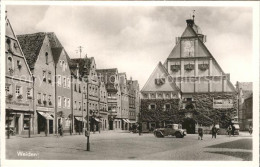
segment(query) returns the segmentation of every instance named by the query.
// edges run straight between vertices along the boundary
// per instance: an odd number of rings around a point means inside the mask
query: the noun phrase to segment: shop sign
[[[10,104],[22,106],[29,106],[29,103],[23,103],[14,101],[10,102],[11,101],[6,101],[6,104]]]
[[[233,99],[213,99],[213,108],[224,109],[229,108],[233,108],[234,103],[233,105]]]

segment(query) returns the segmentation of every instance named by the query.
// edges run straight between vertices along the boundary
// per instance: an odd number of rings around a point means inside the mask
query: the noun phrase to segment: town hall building
[[[174,94],[180,94],[179,99],[180,101],[175,110],[178,108],[178,114],[172,114],[168,119],[162,120],[156,120],[165,122],[170,120],[174,123],[181,123],[184,129],[187,129],[187,133],[194,133],[199,125],[209,126],[215,124],[220,125],[220,127],[225,127],[231,121],[236,122],[237,110],[237,94],[235,89],[230,80],[230,75],[224,72],[216,60],[205,45],[206,37],[202,32],[199,26],[195,25],[194,15],[192,19],[186,20],[187,26],[181,36],[176,38],[176,44],[162,66],[159,62],[158,68],[164,69],[164,75],[162,75],[158,72],[154,72],[148,81],[153,77],[154,82],[147,83],[141,91],[142,97],[141,108],[141,112],[147,108],[148,106],[149,110],[157,108],[152,104],[147,104],[143,102],[147,99],[169,99],[166,95],[157,90],[163,88],[167,82],[173,82],[177,88],[173,89],[170,87],[163,91],[170,92],[174,92]],[[147,117],[142,117],[143,121],[147,121]],[[147,116],[147,111],[142,114]],[[149,92],[153,93],[148,93],[148,88],[150,88]],[[179,116],[181,112],[183,116]],[[177,120],[173,118],[180,118]]]

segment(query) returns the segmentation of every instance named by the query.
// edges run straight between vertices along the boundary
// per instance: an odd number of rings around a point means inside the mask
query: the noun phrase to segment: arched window
[[[48,52],[46,52],[45,55],[46,64],[48,65]]]

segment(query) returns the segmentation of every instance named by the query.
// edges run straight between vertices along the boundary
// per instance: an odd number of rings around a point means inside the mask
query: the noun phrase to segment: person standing
[[[215,127],[215,123],[212,128],[212,139],[213,137],[216,138],[217,128]]]
[[[230,124],[227,129],[228,134],[229,138],[231,136],[232,126]]]
[[[249,134],[252,135],[252,130],[253,132],[252,125],[253,124],[250,124],[249,127]]]
[[[61,137],[63,136],[63,130],[62,123],[60,123],[59,126],[58,130]]]
[[[203,128],[201,127],[199,128],[198,129],[198,140],[203,140]]]

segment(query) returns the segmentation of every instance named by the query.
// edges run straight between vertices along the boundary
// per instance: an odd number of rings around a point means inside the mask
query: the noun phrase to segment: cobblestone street
[[[203,140],[198,140],[196,134],[189,134],[182,139],[173,137],[157,138],[152,135],[154,134],[144,134],[140,135],[121,131],[108,131],[100,133],[91,133],[90,140],[90,152],[85,151],[86,149],[86,137],[82,135],[78,135],[59,137],[52,136],[46,137],[32,136],[32,138],[13,136],[9,139],[6,140],[6,159],[19,159],[64,160],[136,160],[214,160],[230,160],[234,161],[241,160],[252,160],[252,138],[248,133],[243,133],[239,136],[231,137],[224,135],[217,136],[217,139],[212,139],[210,135],[205,135]]]

